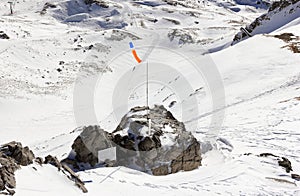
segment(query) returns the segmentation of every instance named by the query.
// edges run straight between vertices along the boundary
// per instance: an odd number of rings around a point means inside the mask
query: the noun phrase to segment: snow
[[[40,166],[36,164],[18,170],[16,176],[17,184],[16,195],[95,195],[99,194],[130,195],[164,195],[292,195],[300,195],[299,182],[292,179],[271,158],[260,158],[255,155],[267,152],[286,157],[291,161],[295,173],[300,173],[299,118],[300,101],[294,98],[300,96],[300,81],[299,54],[295,54],[283,47],[285,43],[274,37],[263,35],[256,35],[231,47],[228,47],[236,31],[266,11],[233,2],[233,7],[239,8],[240,12],[233,12],[217,1],[207,1],[205,6],[188,0],[185,7],[181,5],[175,7],[159,1],[143,1],[143,5],[130,1],[109,1],[110,7],[106,10],[95,5],[90,7],[84,6],[82,1],[68,0],[26,0],[15,3],[15,14],[10,16],[7,2],[0,2],[1,28],[11,39],[0,41],[0,144],[14,140],[19,141],[31,148],[37,156],[44,157],[51,154],[61,159],[69,154],[73,142],[80,133],[76,130],[72,132],[78,126],[98,123],[106,130],[114,130],[120,119],[133,106],[145,104],[145,91],[143,87],[145,64],[136,65],[130,51],[129,42],[132,41],[138,54],[142,59],[150,62],[150,79],[159,81],[150,84],[150,104],[161,103],[172,112],[176,118],[186,122],[187,130],[192,131],[196,138],[204,142],[211,127],[211,117],[215,113],[211,98],[211,93],[204,77],[191,65],[190,61],[207,62],[206,70],[211,66],[216,66],[224,84],[226,104],[221,110],[225,112],[225,118],[213,149],[203,155],[202,166],[197,170],[158,177],[152,176],[126,168],[99,168],[78,172],[83,180],[93,182],[85,184],[89,193],[84,194],[65,176],[50,165]],[[300,29],[298,11],[287,20],[275,19],[271,21],[268,31],[271,35],[289,32],[299,36]],[[56,3],[57,8],[49,8],[43,17],[38,13],[46,2]],[[167,34],[178,28],[180,33],[171,42]],[[191,45],[179,40],[186,35],[191,35]],[[124,91],[130,98],[124,106],[121,98]],[[271,178],[285,179],[293,183],[280,183]],[[173,139],[171,134],[162,143],[169,144]],[[179,21],[178,25],[162,18],[173,19]],[[278,21],[284,27],[278,29],[274,25]],[[172,132],[172,127],[165,126],[165,131]],[[177,101],[171,109],[167,107],[173,101]],[[125,83],[129,77],[134,83]],[[80,96],[73,91],[76,87]],[[253,153],[248,157],[244,153]],[[125,73],[125,80],[120,80]],[[113,97],[116,104],[112,103]],[[95,47],[88,49],[90,45]]]
[[[165,135],[161,136],[161,142],[162,146],[166,147],[171,146],[173,146],[175,142],[176,136],[177,138],[177,134],[175,134],[173,128],[169,125],[165,125],[162,130],[165,133],[163,134]]]

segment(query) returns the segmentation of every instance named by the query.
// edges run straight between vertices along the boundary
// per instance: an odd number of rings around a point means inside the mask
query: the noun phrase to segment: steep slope
[[[280,0],[282,1],[277,1],[272,4],[268,10],[268,13],[264,14],[257,18],[249,25],[244,28],[241,28],[241,32],[235,35],[232,44],[238,43],[240,41],[248,38],[257,34],[271,33],[272,32],[276,30],[290,22],[300,17],[300,1],[296,0]]]

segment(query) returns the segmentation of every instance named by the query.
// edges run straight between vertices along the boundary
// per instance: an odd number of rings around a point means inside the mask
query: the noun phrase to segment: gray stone
[[[73,151],[76,153],[75,160],[79,166],[82,163],[88,163],[92,166],[95,166],[97,162],[97,151],[109,148],[116,146],[117,160],[108,160],[103,163],[104,166],[124,166],[150,173],[154,175],[165,175],[183,170],[188,171],[198,168],[201,164],[201,157],[200,144],[190,132],[186,131],[184,124],[176,120],[173,115],[162,106],[157,105],[150,109],[146,107],[136,107],[131,109],[129,113],[122,118],[120,123],[115,130],[111,133],[106,132],[98,126],[83,127],[81,135],[77,137],[72,146]],[[165,136],[169,136],[166,138],[171,138],[171,143],[167,142],[166,147],[162,142]],[[168,125],[174,131],[165,132],[164,127]],[[148,133],[149,126],[148,121],[149,117],[151,120],[151,129]],[[127,130],[127,135],[124,135],[124,129]],[[75,169],[73,161],[71,165]]]

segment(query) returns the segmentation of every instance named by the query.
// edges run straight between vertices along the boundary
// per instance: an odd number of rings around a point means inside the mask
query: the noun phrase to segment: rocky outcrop
[[[60,162],[57,158],[51,155],[49,155],[45,157],[45,161],[43,162],[42,163],[42,159],[38,157],[36,160],[39,164],[50,164],[57,168],[58,170],[58,172],[62,172],[63,174],[67,176],[67,178],[71,180],[72,181],[74,181],[76,186],[81,189],[83,193],[87,193],[88,192],[87,188],[86,188],[84,183],[79,177],[79,176],[74,173],[74,172],[67,164],[64,160]]]
[[[56,8],[57,6],[56,5],[49,2],[46,2],[43,7],[43,8],[40,12],[41,16],[42,15],[46,14],[48,9],[51,8]]]
[[[13,158],[17,164],[24,166],[26,166],[33,163],[33,161],[35,157],[33,153],[27,146],[23,148],[21,143],[17,142],[11,142],[2,146],[1,151],[5,154]]]
[[[98,126],[83,127],[81,135],[77,137],[72,146],[73,152],[75,152],[75,161],[70,155],[69,160],[63,160],[72,164],[72,168],[80,168],[81,163],[89,163],[93,168],[97,165],[106,166],[125,166],[156,175],[165,175],[182,171],[189,171],[198,168],[201,164],[200,144],[193,136],[190,132],[186,131],[183,123],[176,120],[173,115],[162,106],[157,105],[151,109],[144,107],[136,107],[130,110],[130,112],[124,116],[116,129],[111,133],[105,131]],[[115,150],[116,156],[114,160],[108,159],[104,161],[98,153],[106,149]],[[74,166],[74,161],[78,164]]]
[[[12,194],[13,192],[13,190],[12,189],[16,187],[16,182],[14,174],[15,171],[20,168],[11,157],[7,156],[1,152],[0,153],[0,193],[8,193]]]
[[[8,35],[2,31],[0,31],[0,39],[10,39]]]
[[[94,3],[98,5],[103,8],[109,8],[109,4],[103,0],[84,0],[85,3],[90,5]]]
[[[274,35],[273,37],[283,40],[287,45],[286,45],[281,48],[287,48],[294,53],[300,53],[300,37],[295,35],[291,33],[283,33],[279,35]],[[297,99],[297,98],[298,97],[294,98]]]
[[[291,171],[293,171],[291,163],[286,157],[280,157],[271,153],[261,153],[261,154],[257,156],[262,157],[273,157],[277,158],[278,164],[280,166],[284,168],[285,168],[286,172],[289,173]]]
[[[60,171],[62,167],[61,163],[60,162],[57,158],[50,155],[46,156],[45,159],[44,164],[50,164],[58,168],[58,171]]]
[[[112,135],[97,126],[91,126],[83,128],[81,135],[76,138],[72,146],[72,148],[76,153],[76,157],[75,157],[78,162],[87,163],[91,164],[91,166],[95,166],[98,162],[98,159],[97,154],[99,150],[102,150],[110,147],[114,145],[112,141]]]
[[[289,172],[293,171],[291,162],[290,161],[288,158],[275,155],[271,153],[262,153],[258,155],[255,155],[258,157],[271,158],[271,162],[272,162],[276,161],[278,165],[284,169],[285,169],[286,173],[291,173]],[[289,183],[294,185],[297,186],[294,182],[291,182],[285,179],[276,177],[277,178],[271,177],[266,177],[266,179],[269,179],[274,180],[278,182]],[[300,181],[300,175],[293,173],[295,174],[291,174],[290,177],[295,180]],[[243,155],[248,156],[254,155],[251,153],[246,153]],[[272,163],[272,167],[274,166]],[[266,163],[268,162],[263,161]]]
[[[275,30],[281,27],[295,19],[299,17],[300,17],[300,0],[279,0],[281,1],[276,1],[272,3],[267,13],[262,15],[254,20],[252,23],[244,28],[242,27],[240,32],[235,35],[233,39],[232,45],[233,45],[241,41],[257,34],[261,34],[273,32]]]
[[[0,147],[0,194],[7,194],[12,195],[15,193],[12,189],[16,187],[16,182],[14,174],[15,171],[20,168],[20,165],[25,166],[29,165],[29,164],[33,163],[34,155],[31,150],[27,147],[22,147],[21,143],[15,142],[14,141],[1,146]]]

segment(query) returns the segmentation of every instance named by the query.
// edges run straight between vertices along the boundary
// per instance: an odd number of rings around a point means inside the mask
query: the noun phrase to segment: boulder
[[[1,164],[0,171],[0,191],[2,191],[6,189],[7,188],[15,188],[16,184],[16,182],[14,174],[15,171],[20,168],[15,162],[15,160],[8,156],[2,153],[0,153],[0,166]]]
[[[32,163],[34,158],[34,155],[31,150],[27,147],[22,147],[21,143],[19,143],[14,141],[0,146],[0,194],[6,194],[11,195],[15,194],[15,190],[10,190],[16,187],[16,180],[14,174],[15,171],[20,168],[20,165],[25,166],[26,166]]]
[[[13,158],[19,165],[26,166],[33,163],[34,158],[35,158],[33,153],[27,146],[23,148],[21,143],[13,141],[4,145],[2,145],[2,151],[6,154]]]
[[[73,151],[77,154],[76,155],[75,157],[76,161],[84,163],[88,163],[92,166],[95,166],[98,162],[98,151],[101,150],[114,146],[114,142],[112,140],[112,135],[102,129],[98,126],[87,126],[89,127],[84,127],[82,133],[75,140],[72,146]]]
[[[8,35],[2,31],[0,31],[0,39],[10,39]]]
[[[165,175],[183,170],[188,171],[198,168],[201,164],[201,157],[200,144],[191,133],[186,130],[184,124],[176,119],[171,112],[166,110],[163,106],[156,105],[152,108],[144,107],[137,107],[133,108],[122,118],[120,123],[112,133],[105,131],[98,126],[93,126],[83,127],[80,135],[75,140],[72,146],[73,152],[75,152],[75,156],[71,155],[69,157],[70,161],[74,156],[72,163],[72,168],[77,168],[84,163],[89,163],[93,168],[98,164],[105,166],[124,166],[135,169],[155,175]],[[115,160],[108,159],[104,161],[98,161],[98,152],[106,149],[110,149],[117,154]],[[74,161],[77,161],[77,166],[74,166]]]
[[[46,156],[45,159],[44,164],[50,164],[58,168],[58,171],[60,171],[62,167],[61,163],[60,162],[57,158],[50,155]]]
[[[287,173],[290,173],[288,172],[293,171],[291,163],[287,158],[283,157],[282,158],[281,156],[282,160],[278,160],[278,162],[279,166],[284,167]]]

